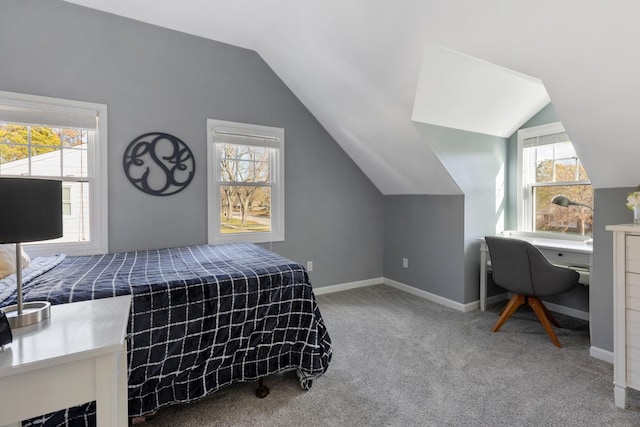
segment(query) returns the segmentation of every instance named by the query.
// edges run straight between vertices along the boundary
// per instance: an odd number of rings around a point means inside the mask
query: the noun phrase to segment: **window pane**
[[[589,207],[593,206],[593,191],[591,185],[567,185],[565,186],[541,186],[533,187],[533,197],[535,205],[534,226],[534,231],[556,232],[568,234],[585,235],[592,235],[593,211]],[[565,207],[559,206],[551,203],[552,198],[558,195],[563,195],[571,201],[575,203],[590,206],[588,207],[572,205]]]
[[[588,181],[589,179],[588,177],[585,169],[579,159],[578,162],[578,179],[582,181]]]
[[[58,178],[66,176],[81,177],[88,177],[88,142],[89,132],[71,129],[62,129],[39,126],[8,124],[1,124],[0,129],[0,175],[15,175],[38,176]],[[79,242],[90,241],[89,190],[89,182],[65,182],[62,193],[63,225],[63,238],[51,240],[42,243]]]
[[[546,160],[552,160],[554,159],[554,155],[553,144],[548,144],[550,145],[544,145],[536,147],[531,149],[535,150],[536,154],[536,161],[539,162]]]
[[[257,147],[244,145],[224,144],[220,144],[218,148],[220,151],[220,175],[219,179],[223,182],[265,183],[270,182],[271,173],[270,168],[270,161],[271,149],[264,147]]]
[[[90,213],[89,206],[90,184],[86,182],[64,182],[62,195],[63,203],[63,237],[56,239],[32,243],[41,243],[45,244],[54,243],[64,243],[69,242],[73,243],[90,241]]]
[[[75,148],[66,148],[62,150],[62,175],[72,177],[86,177],[89,175],[88,170],[88,152],[86,143]]]
[[[554,155],[556,159],[567,158],[573,158],[577,157],[575,150],[571,142],[567,141],[567,142],[556,143],[552,145],[555,151],[555,155]]]
[[[570,141],[558,143],[550,144],[534,147],[524,148],[525,153],[531,150],[535,155],[535,183],[558,182],[583,181],[589,180],[585,170],[581,165],[571,142]]]
[[[5,145],[0,145],[0,175],[29,175],[29,159],[27,158],[15,160],[10,160],[15,158],[11,155],[5,156],[6,152],[11,150],[11,146],[7,151],[3,152],[2,149],[8,147]]]
[[[31,175],[59,177],[61,176],[61,158],[60,145],[56,146],[32,146],[31,155]]]
[[[553,160],[545,160],[536,164],[536,182],[540,183],[541,182],[554,182],[554,164]]]
[[[220,232],[224,234],[237,233],[266,232],[271,232],[272,228],[271,221],[271,191],[270,187],[254,186],[232,186],[222,185],[220,188],[220,213],[220,224],[221,222]]]
[[[67,147],[77,147],[84,144],[85,146],[88,142],[88,130],[83,130],[64,128],[66,129],[61,129],[62,146]]]
[[[559,182],[576,181],[578,177],[577,174],[577,158],[572,158],[570,159],[560,159],[555,162],[555,182]]]
[[[28,142],[28,130],[26,126],[13,125],[4,123],[0,125],[0,174],[7,175],[19,175],[28,174],[29,170],[28,153],[29,155]]]
[[[69,186],[69,199],[68,203],[71,207],[71,215],[63,217],[63,236],[59,241],[66,242],[82,242],[90,240],[90,232],[89,187],[89,183],[83,182],[75,182],[71,183],[65,183],[65,186]]]

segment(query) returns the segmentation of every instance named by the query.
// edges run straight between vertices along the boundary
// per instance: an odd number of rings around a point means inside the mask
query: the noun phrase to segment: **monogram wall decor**
[[[124,153],[123,162],[124,171],[128,179],[135,187],[144,192],[156,196],[166,196],[175,194],[186,188],[193,178],[195,171],[195,159],[192,152],[182,140],[170,134],[154,132],[139,136],[130,143]]]

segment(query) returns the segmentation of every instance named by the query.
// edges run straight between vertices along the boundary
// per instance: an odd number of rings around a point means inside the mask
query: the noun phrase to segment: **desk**
[[[13,329],[14,340],[0,355],[0,426],[96,400],[98,426],[124,426],[128,425],[127,400],[127,367],[125,339],[131,302],[131,295],[51,306],[51,317],[42,322],[26,327]]]
[[[557,239],[546,237],[540,237],[532,233],[516,232],[511,231],[496,235],[499,237],[510,237],[526,241],[537,247],[552,264],[573,269],[577,271],[580,275],[580,284],[589,285],[590,273],[592,262],[593,245],[587,244],[581,240],[571,240]],[[481,239],[480,250],[480,307],[483,312],[486,308],[487,288],[486,274],[490,263],[488,248],[484,239]]]

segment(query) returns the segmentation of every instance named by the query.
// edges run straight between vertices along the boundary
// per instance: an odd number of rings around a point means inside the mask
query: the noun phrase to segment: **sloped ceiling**
[[[425,48],[415,98],[412,118],[414,122],[428,124],[507,138],[551,101],[542,82],[538,79],[497,66],[439,46],[428,44]]]
[[[257,51],[384,194],[457,194],[461,191],[414,127],[411,118],[425,46],[438,45],[541,80],[597,188],[636,186],[640,179],[638,167],[640,124],[640,50],[636,48],[640,35],[640,2],[633,0],[562,0],[513,0],[448,0],[327,0],[321,1],[299,0],[66,0],[73,3]]]

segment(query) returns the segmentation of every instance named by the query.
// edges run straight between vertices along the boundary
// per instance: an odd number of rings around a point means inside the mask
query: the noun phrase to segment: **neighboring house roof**
[[[257,51],[286,84],[384,194],[456,194],[461,191],[411,122],[419,80],[430,70],[428,57],[424,64],[426,46],[439,46],[485,61],[534,81],[541,79],[595,187],[624,187],[638,184],[636,138],[640,131],[636,102],[640,97],[640,55],[636,45],[640,37],[640,2],[632,0],[594,1],[575,0],[555,1],[398,0],[350,1],[270,0],[252,1],[193,0],[171,1],[143,0],[67,0],[67,1]],[[448,112],[445,122],[434,123],[477,132],[505,132],[528,120],[527,113],[542,101],[538,89],[534,100],[525,95],[496,97],[479,106],[488,118],[485,126],[477,124],[478,110],[470,109],[451,111],[451,107],[476,101],[453,101],[446,90],[432,99],[429,123],[439,108]],[[453,80],[462,73],[443,73]]]
[[[70,176],[80,176],[79,165],[84,165],[85,171],[87,166],[86,154],[87,144],[81,144],[71,148],[64,149],[61,154],[60,150],[53,151],[31,157],[31,175],[36,176],[47,176],[51,177]],[[26,158],[5,163],[0,164],[0,175],[14,175],[16,176],[28,175],[29,171],[29,159]],[[60,156],[63,156],[62,160],[63,170],[62,175],[60,169]]]

